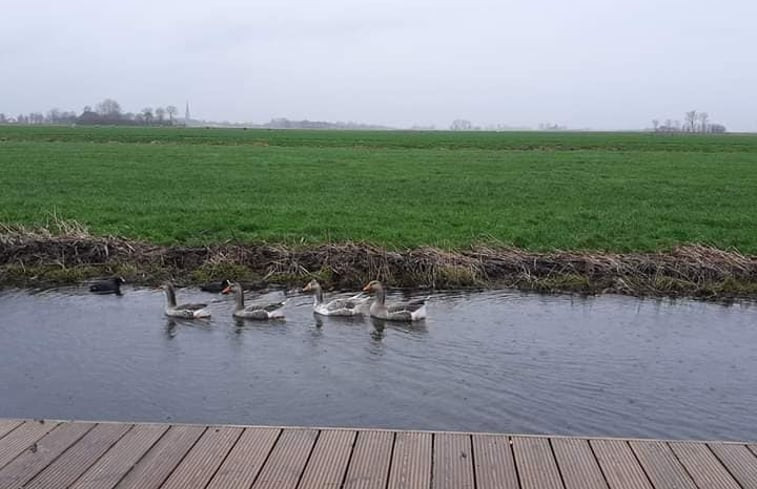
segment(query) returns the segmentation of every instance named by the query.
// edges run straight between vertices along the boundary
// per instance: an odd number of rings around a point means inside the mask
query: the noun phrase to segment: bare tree
[[[689,132],[695,132],[696,126],[697,114],[696,110],[692,110],[685,113],[685,121],[686,127]]]
[[[121,109],[120,105],[117,101],[108,98],[95,105],[95,110],[98,114],[102,116],[106,116],[114,118],[118,117],[121,113]]]
[[[152,108],[147,107],[143,109],[142,109],[141,113],[143,117],[146,124],[150,125],[153,119],[153,113]]]
[[[472,125],[470,121],[462,119],[456,119],[451,123],[450,129],[454,131],[464,131],[472,129]]]
[[[178,110],[176,106],[170,105],[166,107],[166,113],[168,114],[170,123],[173,124],[174,116],[176,116],[178,112]]]
[[[704,133],[709,132],[708,127],[708,115],[706,112],[702,112],[698,114],[698,116],[700,123],[700,132]]]
[[[659,120],[655,119],[653,119],[652,122],[654,132],[658,132],[659,124]]]
[[[162,124],[165,118],[166,113],[165,109],[161,107],[157,107],[155,110],[155,114],[158,122],[160,124]]]

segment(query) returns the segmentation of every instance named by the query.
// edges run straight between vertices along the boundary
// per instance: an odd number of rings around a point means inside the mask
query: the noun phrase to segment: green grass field
[[[164,244],[202,244],[226,240],[298,243],[365,241],[389,247],[437,246],[454,248],[491,240],[532,250],[569,249],[573,250],[652,251],[684,243],[703,243],[757,254],[757,135],[694,136],[615,133],[454,133],[287,131],[199,129],[0,127],[0,223],[43,225],[54,215],[83,222],[95,233],[124,235]]]

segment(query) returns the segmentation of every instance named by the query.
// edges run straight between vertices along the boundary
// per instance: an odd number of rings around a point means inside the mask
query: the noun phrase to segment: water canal
[[[704,302],[639,299],[616,296],[589,297],[547,296],[514,292],[448,292],[431,295],[428,320],[412,325],[374,323],[373,319],[315,318],[310,296],[290,294],[283,321],[240,322],[231,318],[232,298],[188,289],[179,290],[180,299],[211,301],[212,319],[205,321],[181,321],[165,319],[161,291],[127,287],[123,296],[96,296],[78,288],[36,292],[9,289],[0,293],[0,417],[366,427],[637,437],[756,440],[757,428],[757,305],[741,304],[726,306]],[[283,292],[272,292],[267,298],[279,298]]]

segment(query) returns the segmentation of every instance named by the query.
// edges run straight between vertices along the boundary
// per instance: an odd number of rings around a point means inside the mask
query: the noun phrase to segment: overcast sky
[[[78,111],[107,97],[117,99],[125,110],[136,111],[148,106],[177,105],[182,113],[188,99],[193,117],[217,120],[265,122],[274,117],[375,123],[401,127],[426,124],[447,127],[454,118],[466,118],[479,125],[500,124],[531,126],[550,121],[574,128],[627,129],[649,127],[652,119],[682,119],[685,110],[700,109],[732,130],[757,131],[757,0],[455,0],[281,0],[259,1],[203,0],[66,0],[0,0],[0,111],[10,115],[53,108]]]

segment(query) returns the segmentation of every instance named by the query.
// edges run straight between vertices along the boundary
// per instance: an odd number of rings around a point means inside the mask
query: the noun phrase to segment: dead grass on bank
[[[41,286],[69,283],[116,272],[134,283],[153,284],[169,278],[187,284],[223,278],[245,281],[265,281],[293,285],[300,284],[310,277],[316,277],[330,287],[355,289],[371,279],[379,279],[395,287],[513,287],[544,292],[615,293],[638,296],[691,296],[712,299],[757,298],[757,257],[700,245],[681,246],[666,252],[648,253],[530,252],[513,248],[480,246],[454,251],[446,251],[428,247],[402,251],[392,251],[361,243],[331,244],[298,248],[267,244],[246,245],[227,243],[204,247],[162,246],[111,236],[95,236],[79,223],[54,219],[47,227],[34,229],[0,224],[0,285]]]

